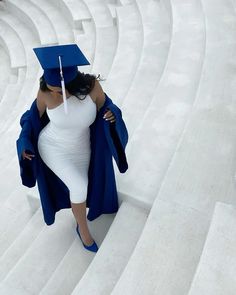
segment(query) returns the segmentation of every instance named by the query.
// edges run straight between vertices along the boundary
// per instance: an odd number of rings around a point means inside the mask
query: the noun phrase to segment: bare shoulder
[[[42,116],[45,111],[47,106],[46,101],[46,96],[44,92],[39,89],[36,100],[37,107],[39,111],[40,115],[40,117]]]
[[[105,94],[103,90],[101,85],[98,80],[95,80],[95,84],[94,87],[90,93],[89,93],[94,102],[96,103],[98,111],[101,107],[102,107],[105,101]]]

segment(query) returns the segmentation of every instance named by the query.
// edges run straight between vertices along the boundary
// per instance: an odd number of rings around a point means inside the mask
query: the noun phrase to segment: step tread
[[[11,71],[10,57],[9,56],[5,49],[1,46],[0,47],[0,72],[5,74],[0,76],[0,92],[1,90],[0,97],[0,101],[1,101],[4,94],[4,92],[10,79]]]
[[[29,0],[36,5],[40,11],[41,9],[46,16],[47,16],[51,23],[55,31],[59,44],[73,43],[74,39],[73,33],[69,24],[67,20],[63,15],[63,13],[55,6],[50,3],[50,1],[44,0],[40,0],[40,4],[38,0]]]
[[[178,1],[172,1],[173,11],[173,29],[170,48],[166,64],[158,85],[153,91],[152,99],[144,106],[146,100],[146,96],[142,94],[139,98],[144,101],[141,109],[136,103],[128,108],[133,114],[128,113],[127,122],[129,121],[128,117],[136,117],[142,109],[142,114],[136,118],[140,118],[134,131],[129,139],[129,145],[127,148],[127,156],[129,159],[129,165],[136,168],[127,171],[126,177],[122,178],[122,190],[140,198],[144,197],[149,203],[153,203],[159,190],[168,168],[176,151],[177,147],[190,116],[195,102],[205,56],[205,24],[203,11],[199,1],[195,0],[187,4],[182,4]],[[144,82],[142,84],[144,88],[149,88],[148,84]],[[170,191],[173,192],[171,186],[169,186]],[[179,170],[175,172],[179,175]],[[143,172],[137,174],[137,171]]]
[[[236,254],[235,250],[236,240],[236,207],[226,204],[218,202],[216,205],[211,224],[204,247],[197,270],[188,295],[219,295],[224,294],[231,295],[235,295],[236,285],[235,275],[236,267]]]
[[[113,18],[110,11],[106,1],[100,0],[84,0],[85,5],[86,4],[95,24],[96,27],[106,27],[113,26]]]
[[[8,248],[7,248],[3,254],[0,258],[0,281],[2,281],[18,262],[24,254],[29,248],[38,235],[42,230],[44,225],[42,218],[42,211],[40,207],[35,213],[30,220],[25,226],[21,232]]]
[[[178,295],[187,294],[193,276],[204,244],[205,238],[207,234],[209,221],[204,214],[192,209],[177,204],[165,202],[157,199],[156,200],[150,212],[141,236],[125,269],[111,294],[114,295],[127,294],[153,294]]]
[[[84,1],[76,1],[66,0],[62,0],[64,3],[68,8],[72,16],[74,21],[89,19],[91,19],[91,16],[88,9],[85,4]]]
[[[117,7],[117,15],[118,37],[118,42],[116,51],[110,71],[104,86],[106,92],[110,94],[110,96],[115,98],[116,103],[120,104],[119,103],[125,96],[128,90],[137,69],[137,68],[141,54],[143,43],[143,31],[141,19],[136,5],[133,4],[126,7]],[[127,66],[127,56],[128,58],[128,66]]]
[[[95,56],[92,69],[92,72],[96,74],[101,74],[102,78],[107,78],[108,75],[113,62],[117,46],[117,28],[115,27],[106,27],[102,28],[97,28],[96,31],[96,47]]]
[[[22,67],[26,65],[25,51],[22,43],[19,37],[16,33],[15,30],[6,23],[1,19],[0,20],[0,41],[4,42],[5,48],[5,50],[8,50],[9,55],[11,63],[11,67],[13,68]]]
[[[227,2],[218,0],[214,1],[209,1],[203,1],[203,8],[207,25],[206,28],[206,41],[205,58],[203,66],[201,78],[197,92],[195,94],[196,98],[192,110],[188,114],[189,118],[186,124],[176,150],[169,167],[160,191],[161,199],[180,203],[205,213],[210,216],[213,214],[215,203],[219,201],[229,203],[236,206],[235,189],[235,181],[232,176],[235,172],[235,148],[236,120],[232,98],[236,90],[232,70],[233,65],[236,58],[236,51],[232,49],[232,45],[235,41],[235,32],[236,22],[235,13]],[[220,27],[220,30],[216,30],[215,27]],[[227,21],[225,20],[230,20],[230,27]],[[171,125],[175,124],[171,119]],[[166,123],[165,130],[168,128]]]
[[[96,295],[110,294],[116,282],[119,278],[129,259],[134,249],[145,224],[147,217],[147,212],[127,202],[122,202],[118,212],[101,246],[95,257],[82,278],[72,293],[74,295],[78,294],[83,295],[98,294]]]
[[[166,65],[171,42],[172,26],[172,21],[169,15],[168,15],[164,6],[161,2],[149,0],[146,1],[138,0],[137,5],[142,18],[144,39],[142,53],[137,70],[126,97],[121,102],[122,109],[125,117],[127,117],[127,122],[129,126],[130,139],[135,130],[145,113],[144,111],[151,102],[158,84],[161,78]],[[141,99],[137,100],[137,98],[143,90],[144,86],[144,74],[146,83],[145,92],[145,99]],[[136,106],[134,110],[133,105],[137,105]]]
[[[47,283],[41,291],[39,295],[60,295],[71,294],[73,290],[78,283],[80,279],[84,274],[97,253],[90,252],[85,249],[82,244],[81,241],[76,233],[76,238],[56,269],[52,276],[50,278]],[[102,244],[111,224],[114,220],[115,214],[104,214],[92,222],[88,222],[89,229],[91,234],[93,238],[97,243],[98,247]],[[73,231],[76,232],[76,228],[75,222],[74,224]]]
[[[30,1],[22,0],[10,0],[7,2],[7,6],[12,5],[11,8],[15,7],[22,16],[24,15],[28,17],[34,25],[35,30],[38,32],[40,40],[42,45],[50,44],[54,44],[58,42],[53,26],[48,17],[36,6],[31,2]]]
[[[34,294],[39,294],[40,291],[46,283],[69,248],[75,238],[75,234],[71,231],[72,215],[71,211],[66,209],[58,212],[56,218],[56,222],[51,226],[44,225],[43,228],[28,248],[10,271],[2,282],[3,285],[22,290],[26,290]]]

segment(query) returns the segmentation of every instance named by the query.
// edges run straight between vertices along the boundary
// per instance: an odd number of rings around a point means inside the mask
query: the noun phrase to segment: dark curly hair
[[[82,72],[78,71],[78,73],[76,77],[71,81],[65,84],[65,88],[67,89],[70,94],[76,96],[78,99],[83,100],[85,99],[86,95],[90,93],[90,92],[94,87],[96,79],[97,80],[104,80],[100,78],[100,75],[97,76],[89,74],[86,74]],[[40,90],[44,92],[49,91],[50,91],[45,80],[45,79],[43,75],[40,79]],[[82,98],[79,96],[83,95],[84,97]]]

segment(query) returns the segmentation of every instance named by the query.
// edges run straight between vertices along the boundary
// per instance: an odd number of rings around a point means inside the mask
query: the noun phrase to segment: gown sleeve
[[[127,159],[126,158],[125,149],[128,142],[128,132],[124,121],[122,117],[122,113],[120,109],[113,103],[110,103],[107,107],[107,109],[111,110],[111,112],[115,115],[116,121],[113,123],[106,121],[104,126],[105,130],[105,135],[112,155],[115,160],[120,173],[124,173],[127,171],[128,167]]]
[[[35,155],[35,150],[32,141],[32,125],[30,117],[30,112],[28,109],[21,117],[20,121],[21,129],[22,127],[19,137],[16,142],[17,152],[20,169],[20,177],[21,175],[22,184],[28,187],[32,187],[35,186],[36,182],[36,168],[35,157],[32,158],[32,160],[24,159],[23,160],[22,153],[25,149],[26,153],[33,154]]]

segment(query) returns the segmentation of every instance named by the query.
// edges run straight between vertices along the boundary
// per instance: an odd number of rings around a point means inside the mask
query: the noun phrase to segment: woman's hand
[[[110,121],[110,123],[114,123],[116,120],[115,115],[109,110],[107,110],[103,117],[104,119]]]
[[[27,152],[23,151],[22,154],[23,159],[26,160],[24,159],[32,160],[32,157],[35,157],[35,155],[26,153]]]

